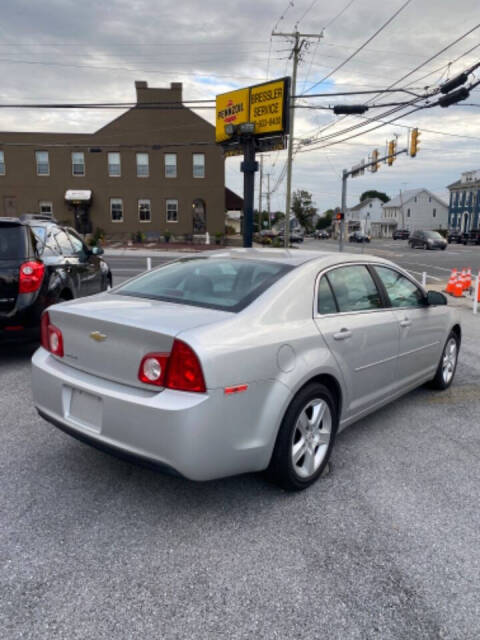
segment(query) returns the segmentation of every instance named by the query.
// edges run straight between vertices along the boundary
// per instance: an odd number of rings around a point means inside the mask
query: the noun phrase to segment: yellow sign
[[[216,141],[221,142],[230,138],[225,132],[225,126],[228,124],[238,125],[248,121],[249,111],[249,89],[245,88],[216,96]]]
[[[225,126],[230,124],[235,126],[248,122],[255,123],[254,136],[270,136],[274,134],[288,133],[288,96],[289,78],[281,79],[219,95],[216,98],[216,141],[219,143],[231,140],[233,136],[225,134]]]
[[[255,134],[282,132],[284,123],[283,118],[284,114],[283,111],[285,103],[285,80],[280,80],[250,88],[250,117],[249,121],[255,123]]]

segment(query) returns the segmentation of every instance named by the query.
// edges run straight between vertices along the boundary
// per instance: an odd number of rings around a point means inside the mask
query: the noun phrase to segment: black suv
[[[0,217],[0,341],[35,338],[39,337],[40,319],[42,311],[51,304],[100,292],[112,285],[112,276],[108,264],[98,256],[104,252],[102,248],[89,249],[78,234],[71,228],[60,226],[50,218],[29,213],[19,218]]]
[[[462,237],[462,241],[464,245],[471,244],[473,244],[480,245],[480,229],[474,229],[464,233]]]
[[[455,243],[459,244],[463,242],[463,236],[464,234],[460,231],[456,229],[449,229],[447,237],[448,243]]]
[[[444,250],[447,248],[447,240],[441,236],[438,232],[432,231],[414,231],[410,236],[408,243],[411,248],[419,247],[425,249],[434,249],[436,248]]]
[[[396,240],[397,239],[408,239],[410,235],[410,234],[409,230],[405,229],[397,229],[393,231],[392,235],[392,239]]]

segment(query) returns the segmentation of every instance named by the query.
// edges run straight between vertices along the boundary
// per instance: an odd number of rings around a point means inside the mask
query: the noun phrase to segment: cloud
[[[102,4],[92,0],[45,0],[40,4],[24,0],[3,0],[0,29],[1,102],[102,101],[131,101],[135,99],[134,80],[144,79],[152,86],[168,86],[171,81],[183,82],[185,99],[209,98],[233,88],[255,84],[269,77],[280,77],[291,73],[290,40],[270,36],[274,24],[281,32],[291,32],[306,10],[299,31],[318,34],[346,3],[317,2],[308,12],[312,0],[298,0],[285,11],[286,2],[245,0],[241,4],[215,0],[206,3],[190,0],[174,3],[163,0],[111,0]],[[480,167],[480,109],[460,106],[420,112],[340,144],[332,144],[352,134],[339,135],[329,140],[331,146],[295,155],[293,187],[310,189],[320,210],[339,204],[341,171],[366,158],[373,148],[383,149],[387,139],[396,133],[404,145],[407,130],[401,125],[418,126],[422,129],[420,151],[415,160],[401,155],[392,167],[349,181],[349,204],[354,204],[360,192],[373,187],[393,195],[401,188],[423,186],[440,193],[465,170]],[[315,91],[369,90],[388,86],[474,26],[473,16],[478,15],[478,0],[457,0],[453,11],[451,0],[413,1],[377,38]],[[297,93],[309,88],[349,56],[393,14],[402,1],[356,0],[325,32],[321,41],[304,49],[298,75]],[[119,112],[4,110],[0,111],[0,130],[59,131],[93,131],[117,116]],[[401,86],[417,87],[434,86],[480,59],[480,47],[448,68],[448,63],[479,43],[480,29],[451,48],[404,81]],[[323,135],[339,133],[342,129],[364,122],[359,118],[336,118],[329,112],[299,109],[296,116],[295,139],[319,136],[321,128],[329,126]],[[274,187],[283,167],[286,152],[274,152],[265,156],[264,169]],[[237,157],[226,161],[227,185],[242,193],[242,178]],[[368,99],[368,95],[349,98],[309,99],[308,104],[350,103]],[[272,195],[272,208],[284,208],[285,180]],[[400,92],[378,98],[377,103],[402,100]],[[480,87],[467,102],[480,104]],[[213,114],[202,110],[197,113],[213,122]],[[351,132],[367,131],[368,126]]]

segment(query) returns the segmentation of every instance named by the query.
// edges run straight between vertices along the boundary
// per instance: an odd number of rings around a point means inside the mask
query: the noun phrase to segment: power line
[[[310,87],[307,91],[310,91],[317,86],[329,78],[335,73],[342,68],[355,56],[364,48],[378,35],[397,17],[398,14],[410,4],[412,0],[406,0],[402,6],[368,39],[339,65],[333,69],[330,73],[325,76],[319,81]]]

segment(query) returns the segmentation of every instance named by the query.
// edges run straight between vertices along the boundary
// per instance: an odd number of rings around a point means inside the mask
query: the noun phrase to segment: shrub
[[[231,225],[226,225],[225,228],[225,234],[228,235],[235,235],[236,233],[235,227],[234,227]]]
[[[221,244],[223,237],[224,234],[220,232],[216,232],[215,235],[215,242],[217,245]]]
[[[164,232],[164,239],[166,243],[169,243],[172,236],[171,232],[167,230],[167,231]]]

